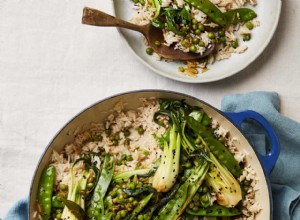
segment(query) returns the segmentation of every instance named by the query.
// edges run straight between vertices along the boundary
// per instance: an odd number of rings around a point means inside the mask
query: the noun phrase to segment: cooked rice
[[[205,61],[201,61],[201,64],[197,65],[192,72],[189,67],[182,73],[190,76],[195,77],[200,72],[205,72],[208,70],[207,65],[211,65],[216,61],[220,61],[225,59],[229,59],[233,54],[239,54],[243,53],[247,50],[247,46],[241,43],[241,45],[235,49],[227,46],[223,47],[219,44],[213,55],[209,57],[209,62]],[[131,22],[140,25],[147,24],[154,18],[155,14],[155,9],[152,5],[152,0],[145,0],[145,4],[144,6],[139,3],[133,4],[134,13],[131,19]],[[257,4],[256,0],[209,0],[213,3],[220,9],[223,13],[229,10],[244,7],[247,5],[255,6]],[[235,25],[230,25],[225,29],[226,42],[230,44],[245,34],[250,34],[251,32],[247,27],[246,29],[245,24],[237,24]],[[165,40],[164,44],[168,46],[174,45],[174,49],[178,49],[185,52],[189,52],[189,48],[182,45],[183,36],[177,35],[170,31],[163,29],[164,40]],[[206,23],[208,18],[206,14],[192,6],[191,7],[191,11],[192,17],[205,26],[213,28],[219,26],[214,23]],[[204,47],[202,47],[195,45],[196,49],[196,53],[202,54],[205,52],[206,48],[211,42],[207,35],[206,31],[199,35],[193,35],[192,38],[197,38],[205,43]],[[184,0],[162,0],[161,8],[167,7],[180,8],[184,7]],[[260,21],[256,18],[251,20],[254,27],[260,26]],[[157,55],[153,58],[159,61],[157,53],[153,53]]]
[[[70,181],[70,170],[75,160],[79,158],[83,154],[89,152],[99,152],[100,147],[104,148],[106,153],[109,153],[119,160],[122,154],[128,154],[132,155],[133,161],[128,161],[122,165],[115,167],[115,173],[135,169],[139,162],[139,168],[150,168],[151,166],[161,154],[161,150],[158,146],[154,135],[159,137],[166,132],[166,128],[158,125],[153,121],[153,116],[155,112],[159,110],[159,104],[157,100],[148,100],[142,99],[144,105],[136,110],[124,111],[124,104],[118,103],[111,114],[107,117],[105,123],[92,123],[92,127],[87,131],[80,133],[76,130],[76,135],[73,143],[67,144],[61,153],[53,151],[51,158],[51,164],[55,166],[56,170],[56,176],[55,185],[64,184],[68,185]],[[241,182],[245,180],[252,181],[243,204],[243,216],[235,219],[238,220],[246,220],[255,219],[255,215],[262,209],[261,205],[255,199],[255,194],[257,190],[257,178],[255,170],[249,165],[244,168],[243,173],[237,181]],[[213,127],[217,135],[225,138],[228,148],[234,155],[238,162],[244,162],[248,154],[246,151],[240,151],[235,147],[238,140],[230,137],[228,131],[221,126],[213,119]],[[112,133],[119,133],[121,137],[117,146],[113,146],[109,137],[104,130],[109,128],[112,129]],[[79,179],[82,175],[84,168],[84,164],[80,161],[74,168],[75,179]],[[130,133],[129,137],[131,140],[130,145],[125,145],[124,129],[129,129]],[[103,139],[98,141],[90,141],[91,137],[96,135],[102,135]],[[141,126],[145,132],[141,135],[137,132],[137,128]],[[216,194],[211,193],[212,203],[217,199]],[[100,169],[101,163],[98,157],[95,162]],[[159,118],[164,120],[165,124],[167,124],[166,118]]]

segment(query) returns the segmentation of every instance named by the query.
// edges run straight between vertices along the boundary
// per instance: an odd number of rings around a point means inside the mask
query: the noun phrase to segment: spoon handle
[[[98,10],[87,7],[86,6],[83,10],[82,23],[84,24],[98,26],[107,26],[120,27],[129,29],[143,33],[144,33],[144,29],[143,26],[136,25],[123,20],[122,20],[110,15]]]

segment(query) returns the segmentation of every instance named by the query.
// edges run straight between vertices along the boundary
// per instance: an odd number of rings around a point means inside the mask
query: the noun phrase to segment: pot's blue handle
[[[271,143],[271,150],[268,154],[264,155],[258,153],[258,156],[266,172],[269,174],[274,166],[278,158],[280,150],[279,147],[279,142],[274,130],[268,122],[263,116],[256,112],[254,111],[249,110],[241,112],[235,113],[224,112],[226,116],[228,116],[240,129],[241,127],[243,122],[247,119],[252,119],[256,121],[261,124],[261,126],[265,129]]]

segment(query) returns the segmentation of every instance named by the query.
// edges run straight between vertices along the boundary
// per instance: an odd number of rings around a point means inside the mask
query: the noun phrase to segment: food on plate
[[[181,50],[187,52],[203,54],[211,44],[216,46],[214,52],[207,57],[199,60],[191,61],[187,62],[186,67],[180,66],[177,71],[196,77],[199,71],[204,72],[208,70],[208,66],[217,61],[230,58],[233,53],[239,54],[245,52],[248,48],[244,41],[248,41],[252,38],[251,33],[253,28],[260,26],[255,11],[250,8],[257,4],[256,0],[132,0],[135,12],[131,20],[135,24],[143,25],[151,22],[154,26],[163,29],[164,42],[157,42],[158,46],[162,44],[173,47],[177,50]],[[162,59],[150,49],[148,47],[146,50],[148,54],[155,56],[156,59]],[[147,45],[146,39],[145,44]]]
[[[90,129],[76,133],[73,142],[66,145],[62,152],[53,151],[49,164],[44,170],[40,177],[37,201],[37,211],[33,217],[43,219],[62,219],[66,220],[85,219],[162,219],[255,219],[256,214],[260,212],[261,206],[255,198],[257,179],[254,169],[246,161],[247,154],[236,149],[234,139],[212,118],[204,112],[201,108],[187,104],[184,100],[148,99],[143,99],[143,106],[135,110],[125,110],[122,103],[117,104],[115,108],[105,121],[93,123]]]

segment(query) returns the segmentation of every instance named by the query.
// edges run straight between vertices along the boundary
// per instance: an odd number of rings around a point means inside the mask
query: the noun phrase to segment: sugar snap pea
[[[227,23],[232,24],[236,24],[241,22],[245,22],[251,20],[256,17],[257,17],[257,14],[252,10],[248,8],[240,8],[236,9],[230,10],[224,13],[225,17],[226,17]]]
[[[188,4],[193,6],[204,13],[215,23],[221,26],[225,26],[231,24],[236,24],[240,22],[244,22],[252,19],[256,17],[257,15],[252,9],[246,8],[241,8],[230,10],[224,13],[216,6],[209,0],[183,0]]]
[[[192,209],[188,208],[186,210],[187,213],[191,215],[202,216],[207,216],[222,217],[226,217],[235,216],[241,214],[241,211],[237,208],[227,208],[223,206],[217,205],[216,204],[207,208],[199,208],[199,210],[197,211],[193,211]]]
[[[216,139],[212,137],[208,137],[204,139],[209,149],[213,154],[219,161],[222,164],[236,177],[238,177],[242,174],[242,170],[238,163],[235,159],[233,155],[226,146]]]
[[[136,219],[136,218],[139,214],[140,213],[142,212],[145,207],[149,202],[151,199],[153,195],[153,193],[150,193],[150,194],[146,196],[140,201],[139,200],[139,205],[135,208],[131,214],[132,215],[128,215],[125,219],[126,220],[131,220]]]
[[[207,0],[184,0],[186,3],[193,6],[207,15],[212,21],[221,26],[225,26],[227,23],[226,17],[211,1]]]
[[[93,219],[94,218],[99,218],[106,214],[104,208],[104,198],[113,176],[114,170],[114,159],[112,155],[106,154],[103,165],[102,165],[100,177],[98,181],[91,199],[90,205],[87,212],[89,217]]]
[[[55,172],[56,174],[55,167],[53,166],[48,166],[47,168],[43,170],[40,180],[39,184],[38,193],[38,203],[41,205],[42,209],[42,213],[40,213],[42,217],[43,220],[47,220],[50,218],[51,210],[51,203],[53,188],[55,177]]]

